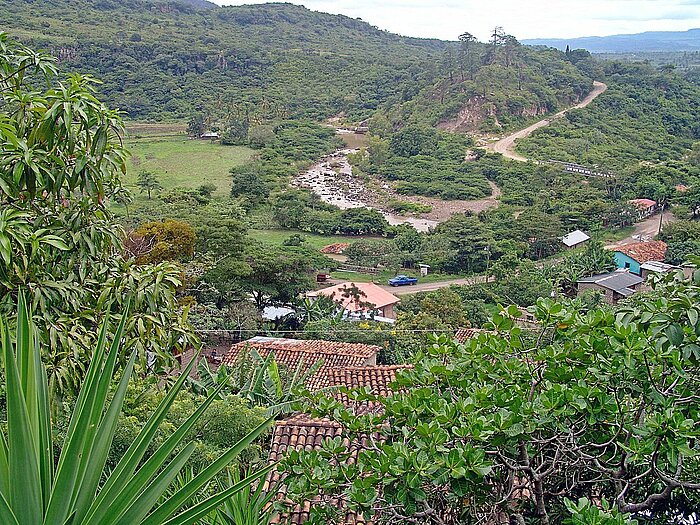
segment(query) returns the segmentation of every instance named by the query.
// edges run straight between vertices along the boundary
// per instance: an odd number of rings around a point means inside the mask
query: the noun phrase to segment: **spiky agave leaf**
[[[136,357],[135,352],[131,355],[110,401],[109,394],[118,358],[126,315],[113,333],[111,345],[107,343],[110,331],[107,320],[102,326],[94,353],[72,415],[57,467],[54,473],[47,377],[41,359],[37,336],[24,297],[19,295],[16,341],[14,345],[4,322],[0,322],[0,335],[6,378],[8,422],[6,435],[0,434],[0,522],[9,525],[65,524],[76,525],[130,525],[137,524],[160,525],[169,520],[173,523],[193,523],[190,518],[210,511],[232,494],[253,482],[257,477],[250,476],[225,492],[193,505],[184,511],[178,512],[200,489],[226,467],[239,453],[268,428],[271,419],[262,424],[195,477],[186,487],[154,510],[155,506],[187,461],[194,448],[193,442],[182,446],[185,436],[217,396],[218,389],[147,459],[145,454],[157,430],[186,380],[194,361],[187,367],[161,402],[116,467],[101,485],[105,465]],[[259,476],[269,471],[268,467],[255,474]]]

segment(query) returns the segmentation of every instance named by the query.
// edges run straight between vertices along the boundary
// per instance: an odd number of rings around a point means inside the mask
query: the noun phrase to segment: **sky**
[[[485,41],[494,26],[502,26],[506,32],[520,39],[537,38],[567,38],[585,36],[601,36],[649,31],[677,31],[700,27],[700,0],[442,0],[288,0],[313,10],[359,18],[382,29],[408,36],[456,40],[458,35],[466,31]],[[212,0],[219,5],[235,5],[265,2],[263,0]]]

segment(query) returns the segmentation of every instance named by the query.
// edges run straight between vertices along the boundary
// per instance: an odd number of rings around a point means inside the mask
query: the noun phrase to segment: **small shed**
[[[200,139],[205,140],[217,140],[221,137],[220,136],[217,132],[215,132],[209,131],[211,132],[206,132],[201,135],[200,134]]]
[[[576,230],[566,235],[562,238],[562,243],[568,248],[574,248],[590,240],[590,236],[580,230]]]
[[[421,277],[423,277],[427,276],[429,272],[430,266],[426,264],[419,264],[420,273]]]
[[[649,261],[644,263],[640,265],[641,271],[641,277],[645,279],[648,275],[653,274],[666,274],[678,271],[682,271],[684,269],[679,266],[673,265],[659,261]]]

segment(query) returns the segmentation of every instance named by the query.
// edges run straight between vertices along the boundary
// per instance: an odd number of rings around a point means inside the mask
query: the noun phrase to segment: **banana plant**
[[[0,339],[6,384],[7,416],[6,430],[0,433],[0,523],[6,525],[191,525],[209,514],[230,497],[266,474],[273,466],[268,466],[215,494],[192,503],[199,491],[228,466],[235,457],[269,427],[271,419],[262,424],[190,480],[175,493],[163,498],[168,488],[186,464],[195,447],[195,443],[183,443],[188,433],[216,397],[215,392],[147,458],[146,453],[155,434],[188,376],[189,368],[184,371],[163,399],[112,472],[105,472],[105,465],[136,358],[136,351],[131,354],[114,389],[110,389],[115,373],[126,316],[121,319],[110,344],[108,320],[104,322],[98,335],[96,346],[75,405],[60,455],[55,465],[51,435],[52,427],[46,371],[42,363],[37,329],[33,324],[24,296],[20,294],[17,311],[16,335],[13,341],[5,320],[0,320]]]
[[[228,394],[234,394],[248,400],[252,405],[268,407],[268,414],[277,416],[290,412],[292,404],[301,398],[296,394],[298,390],[303,387],[307,379],[317,372],[322,364],[321,359],[305,370],[305,364],[302,359],[294,369],[283,369],[282,373],[273,352],[264,357],[254,348],[249,348],[247,352],[243,352],[236,366],[232,367],[221,365],[216,371],[212,371],[205,358],[200,360],[197,369],[199,379],[189,378],[191,387],[195,393],[203,395],[216,395],[222,397]]]

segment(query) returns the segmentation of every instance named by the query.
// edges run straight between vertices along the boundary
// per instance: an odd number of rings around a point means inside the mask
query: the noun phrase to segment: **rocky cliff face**
[[[528,119],[548,114],[548,109],[540,104],[533,104],[511,110],[506,107],[500,107],[494,102],[483,96],[476,96],[470,98],[463,106],[454,118],[442,121],[437,124],[438,129],[455,132],[472,132],[483,131],[485,124],[489,127],[501,127],[500,121],[506,116]]]

